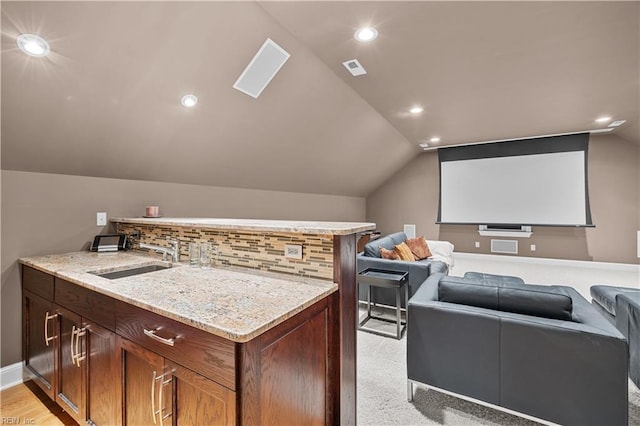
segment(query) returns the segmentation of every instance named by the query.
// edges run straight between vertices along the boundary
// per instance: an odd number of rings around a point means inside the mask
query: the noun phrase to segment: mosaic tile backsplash
[[[333,280],[333,237],[329,235],[321,235],[278,233],[258,233],[214,230],[172,226],[130,224],[117,222],[116,232],[125,234],[140,233],[139,242],[169,247],[168,239],[178,239],[180,243],[180,262],[188,262],[188,242],[213,242],[212,265],[233,266],[328,280]],[[291,259],[284,256],[285,244],[303,245],[303,255],[301,260]],[[134,244],[134,249],[145,251],[137,248],[137,244]]]

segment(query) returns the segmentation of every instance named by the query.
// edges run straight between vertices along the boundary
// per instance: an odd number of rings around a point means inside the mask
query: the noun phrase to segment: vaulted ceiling
[[[436,146],[589,130],[608,126],[593,121],[603,115],[628,122],[614,131],[621,137],[639,144],[639,21],[639,2],[139,2],[2,2],[2,169],[316,193],[366,196],[422,150],[418,146],[436,135],[442,139]],[[272,39],[292,55],[257,100],[231,87],[267,37]],[[17,49],[16,38],[20,33],[37,33],[49,41],[52,53],[45,58],[31,58]],[[362,25],[376,26],[380,37],[366,44],[355,40],[352,33]],[[369,73],[353,78],[341,63],[357,58]],[[187,93],[197,94],[200,103],[188,110],[180,105],[180,98]],[[425,108],[419,115],[407,112],[415,104]]]

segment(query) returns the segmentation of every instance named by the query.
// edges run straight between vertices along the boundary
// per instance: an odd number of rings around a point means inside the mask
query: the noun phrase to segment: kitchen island
[[[305,272],[286,274],[254,265],[240,269],[231,262],[218,262],[217,267],[201,269],[183,265],[117,279],[101,277],[104,273],[163,263],[148,256],[129,252],[102,254],[84,252],[20,259],[23,266],[24,355],[26,364],[40,386],[80,422],[90,421],[96,424],[355,424],[355,232],[372,224],[355,224],[353,235],[340,228],[336,236],[319,229],[317,233],[296,234],[300,228],[285,234],[284,241],[300,243],[306,252],[297,267],[315,275],[319,269],[308,266],[325,258],[314,254],[317,238],[331,241],[333,280],[305,276]],[[223,258],[246,259],[246,252],[239,257],[229,253],[246,237],[256,230],[222,229],[216,231],[202,230],[219,248],[229,241],[229,246],[219,252]],[[271,230],[260,229],[251,246],[258,266],[261,262],[261,245],[271,258],[278,252],[272,241],[283,240],[283,228]],[[137,224],[141,240],[155,233]],[[192,229],[185,232],[190,238],[199,237]],[[118,222],[117,231],[127,233]]]

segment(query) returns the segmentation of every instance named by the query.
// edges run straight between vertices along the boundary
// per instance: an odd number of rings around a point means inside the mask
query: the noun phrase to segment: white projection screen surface
[[[469,224],[573,226],[592,226],[588,200],[586,149],[563,152],[554,152],[514,155],[491,156],[483,158],[475,158],[471,155],[459,160],[455,158],[440,162],[440,202],[439,223]]]

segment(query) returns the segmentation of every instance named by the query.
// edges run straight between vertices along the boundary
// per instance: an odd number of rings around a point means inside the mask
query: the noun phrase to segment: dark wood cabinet
[[[119,338],[119,347],[121,352],[124,392],[124,422],[128,425],[141,425],[160,424],[165,406],[163,397],[162,405],[159,399],[162,384],[164,368],[164,358],[136,344],[125,339]]]
[[[120,363],[117,358],[116,334],[78,313],[98,318],[101,323],[110,323],[105,318],[110,315],[112,329],[115,323],[115,309],[97,309],[94,316],[90,307],[86,306],[85,300],[106,299],[105,306],[114,305],[113,300],[42,272],[25,266],[23,272],[23,355],[26,367],[33,375],[37,384],[79,423],[84,424],[88,421],[96,425],[122,425],[121,376]]]
[[[121,338],[120,342],[121,356],[124,374],[124,402],[125,424],[132,425],[153,424],[164,425],[234,425],[236,421],[235,400],[235,392],[211,380],[169,360],[135,343]]]
[[[122,391],[121,380],[122,374],[120,354],[118,348],[117,335],[113,332],[83,318],[83,327],[86,333],[85,337],[87,370],[86,395],[86,420],[95,425],[109,425],[118,426],[122,424]]]
[[[82,329],[82,317],[60,306],[55,305],[55,310],[57,317],[57,333],[59,337],[59,343],[57,349],[58,354],[57,373],[57,391],[55,400],[79,423],[83,423],[85,419],[86,407],[86,374],[85,361],[86,357],[83,337],[80,333]],[[83,329],[82,333],[86,333]]]
[[[223,425],[286,424],[329,425],[339,423],[341,395],[336,390],[340,379],[337,346],[340,335],[335,324],[338,310],[338,296],[334,293],[249,341],[235,342],[101,294],[58,278],[24,267],[23,281],[25,362],[38,379],[40,386],[81,424],[108,425]]]
[[[199,425],[236,425],[236,393],[223,386],[173,362],[165,360],[165,379],[162,386],[166,386],[170,392],[164,391],[171,396],[172,401],[165,406],[171,411],[163,412],[166,416],[175,416],[174,424],[178,426]]]
[[[50,398],[55,399],[56,389],[55,359],[56,353],[56,318],[52,302],[25,290],[23,294],[23,358],[25,362],[25,366],[34,377],[34,381]]]

